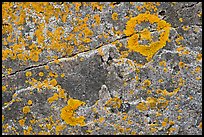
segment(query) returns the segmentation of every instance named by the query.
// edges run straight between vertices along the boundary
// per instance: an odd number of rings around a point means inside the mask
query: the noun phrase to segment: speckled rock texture
[[[202,135],[202,18],[202,2],[2,2],[2,135]]]

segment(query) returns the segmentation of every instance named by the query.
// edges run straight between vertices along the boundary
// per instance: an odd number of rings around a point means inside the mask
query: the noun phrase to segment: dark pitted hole
[[[130,109],[130,104],[128,103],[122,103],[120,108],[118,110],[121,112],[126,112],[127,113]]]
[[[149,117],[149,114],[144,115],[147,117]]]
[[[159,12],[159,15],[164,16],[165,14],[165,10],[164,12],[163,10]]]
[[[96,119],[100,118],[99,117],[98,113],[95,113],[94,118]]]

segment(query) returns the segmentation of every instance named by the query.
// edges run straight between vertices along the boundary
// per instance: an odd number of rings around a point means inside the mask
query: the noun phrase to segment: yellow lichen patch
[[[22,130],[24,131],[24,135],[31,135],[31,131],[33,130],[31,126],[30,126],[26,129],[28,130]]]
[[[44,76],[44,73],[43,72],[39,72],[39,76],[42,76],[40,77]]]
[[[113,21],[114,20],[118,20],[118,14],[117,13],[113,13],[112,16]]]
[[[158,82],[161,83],[165,80],[162,79],[159,79]]]
[[[181,53],[184,55],[190,54],[190,51],[189,50],[185,50]]]
[[[165,67],[164,69],[163,67],[163,71],[166,72],[169,70]]]
[[[167,96],[171,96],[177,94],[174,92],[169,92],[165,89],[163,90],[162,91],[162,95]]]
[[[27,104],[28,102],[28,105],[32,105],[32,100],[28,100]]]
[[[156,112],[156,116],[158,117],[163,115],[162,114],[158,112]]]
[[[198,12],[197,16],[200,17],[202,17],[202,12]]]
[[[144,14],[139,14],[139,15],[133,18],[132,18],[127,22],[126,29],[124,32],[126,35],[127,36],[131,36],[128,41],[128,48],[133,51],[138,52],[144,56],[146,56],[148,61],[152,58],[152,57],[159,49],[163,48],[166,44],[166,42],[169,38],[170,27],[171,25],[163,20],[162,20],[155,15],[147,13],[142,13]],[[152,42],[147,46],[148,45],[142,45],[138,43],[139,35],[136,33],[142,33],[140,32],[135,31],[135,27],[143,22],[145,22],[149,20],[150,24],[157,23],[157,29],[160,33],[160,36],[159,41],[153,42]],[[145,31],[142,32],[145,34],[147,35],[142,35],[142,38],[151,40],[151,36],[150,33],[146,28]],[[144,33],[145,32],[147,33]]]
[[[179,52],[184,50],[186,48],[182,46],[178,47],[176,50]]]
[[[2,91],[6,91],[6,86],[2,86]]]
[[[128,57],[129,53],[128,51],[122,51],[120,52],[121,54],[122,55],[119,57],[124,58]]]
[[[25,119],[22,119],[18,121],[20,126],[23,127],[25,123]]]
[[[133,131],[132,130],[131,135],[136,135],[136,133],[137,132]]]
[[[154,108],[156,107],[157,99],[153,97],[147,97],[147,100],[146,98],[147,104],[146,102],[147,106],[148,106],[153,109]]]
[[[201,71],[201,67],[199,66],[198,65],[195,69],[195,72],[199,73]]]
[[[167,125],[167,122],[164,122],[163,120],[162,125],[164,127],[168,126]]]
[[[24,108],[23,106],[23,113],[26,114],[30,112],[30,107],[29,106],[25,106]]]
[[[179,21],[182,22],[183,22],[183,18],[179,18]]]
[[[5,117],[6,116],[2,115],[2,122],[4,122]]]
[[[141,39],[149,40],[153,39],[151,37],[151,32],[146,28],[144,29],[140,32]]]
[[[97,120],[101,123],[103,123],[105,120],[105,118],[103,117],[101,117]]]
[[[177,129],[172,127],[168,129],[169,133],[171,133]]]
[[[122,120],[126,120],[128,116],[128,114],[125,114],[122,119]]]
[[[61,109],[61,113],[60,115],[63,120],[68,124],[72,126],[81,125],[79,126],[84,126],[85,124],[84,119],[85,121],[85,117],[83,116],[76,117],[73,115],[75,115],[74,111],[80,106],[85,104],[85,103],[81,101],[76,99],[71,98],[67,101],[68,105]]]
[[[49,100],[46,100],[50,103],[51,103],[58,100],[59,95],[57,93],[53,93],[55,94],[51,97],[47,99]]]
[[[191,28],[188,26],[182,26],[182,29],[185,31],[189,30]]]
[[[32,76],[32,75],[31,71],[27,71],[29,72],[26,72],[26,77],[28,77]]]
[[[166,67],[166,61],[161,61],[160,60],[159,65],[162,66]]]
[[[202,54],[198,53],[200,54],[197,54],[196,60],[199,61],[203,60],[202,59]]]
[[[66,127],[63,125],[57,125],[55,129],[56,133],[57,134],[61,133],[59,132],[61,131]]]
[[[169,123],[170,125],[174,125],[176,123],[174,121],[170,120]]]
[[[141,111],[145,111],[149,109],[148,108],[147,105],[143,102],[139,103],[136,107],[137,109]]]
[[[157,131],[157,128],[150,128],[150,131],[153,133]]]
[[[182,120],[180,119],[183,117],[179,116],[177,118],[178,120]]]
[[[45,69],[48,70],[49,68],[49,66],[47,65],[45,65]]]
[[[10,74],[11,74],[12,70],[12,68],[8,68],[8,69],[7,73]]]
[[[196,77],[196,80],[201,80],[201,77]]]
[[[64,89],[60,89],[59,92],[59,97],[61,98],[65,98],[65,96]]]
[[[104,56],[104,52],[103,52],[102,48],[100,48],[98,49],[98,53],[100,56]]]
[[[151,81],[147,79],[145,80],[144,80],[143,84],[146,88],[147,87],[151,85]]]
[[[52,86],[56,86],[57,84],[57,80],[56,79],[52,79],[50,82],[50,83]]]
[[[151,94],[153,92],[151,90],[147,90],[147,94]]]
[[[184,39],[181,35],[177,35],[179,36],[175,39],[176,43],[180,45],[182,40]]]
[[[62,73],[60,76],[63,78],[64,78],[65,74],[66,73]]]
[[[199,123],[198,128],[202,129],[202,122],[200,122],[200,125]]]
[[[106,107],[121,108],[120,107],[122,103],[122,100],[116,97],[113,98],[109,99],[105,104]]]
[[[179,62],[179,65],[182,69],[185,65],[185,63],[181,62]]]
[[[94,18],[95,20],[97,25],[99,25],[101,21],[101,19],[99,15],[97,13],[95,16],[94,14]]]

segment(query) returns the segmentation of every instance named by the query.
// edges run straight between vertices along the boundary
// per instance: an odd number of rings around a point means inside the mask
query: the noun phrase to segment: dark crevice
[[[162,16],[166,15],[165,14],[165,11],[163,10],[158,13],[158,14]]]
[[[36,65],[32,66],[29,66],[29,67],[22,70],[19,70],[8,75],[6,75],[2,76],[2,78],[10,76],[12,76],[23,71],[23,72],[31,69],[41,67],[46,65],[51,61],[47,62],[43,64]]]
[[[9,74],[2,76],[2,78],[15,75],[16,74],[22,71],[24,72],[31,69],[41,67],[46,65],[54,61],[55,60],[50,60],[52,61],[44,62],[46,63],[36,65],[30,66],[22,70],[19,70],[12,73],[8,75]],[[59,58],[56,59],[66,58],[70,58],[73,57],[78,54],[83,53],[85,53],[91,51],[90,49],[88,49],[82,52],[75,53],[70,56],[65,55]],[[113,41],[108,42],[110,43],[115,42],[115,41],[125,39],[132,36],[133,34],[129,36],[124,36]],[[112,59],[113,58],[109,56],[107,63],[110,64],[110,62]],[[94,49],[93,50],[96,50],[102,47],[103,46],[100,46]]]

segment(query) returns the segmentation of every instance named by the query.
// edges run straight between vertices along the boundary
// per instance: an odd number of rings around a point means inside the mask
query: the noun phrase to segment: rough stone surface
[[[57,134],[64,135],[152,135],[202,135],[202,21],[202,2],[162,2],[160,3],[146,2],[73,2],[17,3],[3,2],[2,59],[2,135],[19,135],[26,134],[33,135],[48,134],[53,135]],[[143,13],[155,15],[165,22],[170,24],[170,31],[165,45],[158,50],[149,60],[141,53],[136,51],[130,50],[131,39],[136,34],[126,35],[125,31],[128,27],[127,22]],[[159,41],[161,31],[157,31],[158,24],[152,24],[147,21],[144,21],[131,29],[138,32],[139,37],[137,42],[141,45],[146,43],[148,47],[148,35],[141,32],[146,29],[149,31],[153,41]],[[84,117],[84,125],[77,124],[73,126],[74,121],[69,123],[62,118],[63,108],[69,104],[70,99],[75,99],[85,102],[74,110],[66,110],[67,115],[72,112],[74,117]],[[78,105],[72,105],[73,108]],[[71,119],[69,116],[67,120]]]

